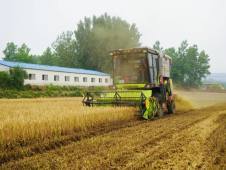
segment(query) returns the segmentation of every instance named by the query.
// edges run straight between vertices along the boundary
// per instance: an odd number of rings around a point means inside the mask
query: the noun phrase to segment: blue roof
[[[2,65],[10,67],[20,67],[24,69],[28,69],[43,70],[49,71],[64,72],[70,73],[85,74],[95,75],[102,76],[109,76],[109,74],[97,71],[84,69],[76,68],[70,68],[55,66],[43,65],[37,64],[33,64],[17,62],[8,61],[0,60],[0,65]]]

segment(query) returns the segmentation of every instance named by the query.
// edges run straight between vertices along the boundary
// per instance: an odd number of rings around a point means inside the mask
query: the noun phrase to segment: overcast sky
[[[188,40],[190,43],[198,45],[199,49],[203,49],[209,54],[211,61],[211,72],[226,72],[226,0],[138,0],[0,0],[0,52],[6,47],[6,43],[12,41],[19,45],[26,43],[31,49],[31,53],[36,54],[41,54],[46,47],[51,45],[52,43],[61,32],[75,29],[78,22],[86,16],[100,15],[106,12],[110,15],[114,16],[118,16],[126,20],[130,23],[135,23],[142,35],[141,40],[143,46],[152,46],[155,41],[159,40],[164,47],[178,46],[182,40]],[[1,57],[4,54],[0,53]]]

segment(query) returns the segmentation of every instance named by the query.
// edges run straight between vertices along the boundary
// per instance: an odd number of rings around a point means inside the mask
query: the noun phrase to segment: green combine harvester
[[[160,117],[167,113],[171,114],[175,112],[175,104],[172,89],[172,81],[170,78],[170,70],[172,63],[172,59],[168,56],[159,52],[156,50],[148,48],[134,48],[130,49],[121,49],[112,51],[110,54],[113,60],[113,83],[114,85],[111,91],[93,92],[86,92],[82,101],[85,106],[95,106],[99,105],[102,106],[106,105],[119,106],[131,106],[138,107],[140,115],[145,119],[151,119],[158,116]]]

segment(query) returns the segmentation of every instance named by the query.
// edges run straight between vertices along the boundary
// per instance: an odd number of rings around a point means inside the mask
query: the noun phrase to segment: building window
[[[31,80],[35,80],[35,74],[28,74],[28,79]]]
[[[93,82],[95,82],[95,78],[91,78],[91,82],[95,83]]]
[[[102,78],[99,78],[99,83],[102,83]]]
[[[87,77],[83,77],[83,82],[87,82]]]
[[[106,77],[105,79],[105,83],[108,83],[108,79]]]
[[[47,81],[48,79],[48,75],[42,75],[42,80],[43,80]]]
[[[69,76],[65,76],[65,81],[70,81],[70,77]]]
[[[79,77],[74,77],[74,81],[77,82],[79,82]]]
[[[54,75],[54,81],[59,81],[59,75]]]

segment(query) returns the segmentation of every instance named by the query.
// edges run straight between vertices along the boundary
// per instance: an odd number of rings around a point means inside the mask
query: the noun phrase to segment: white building
[[[49,84],[63,86],[69,85],[72,86],[107,86],[112,85],[112,81],[110,75],[102,72],[90,70],[73,68],[67,68],[63,67],[53,66],[34,64],[23,63],[17,62],[13,62],[0,60],[0,71],[9,71],[10,68],[19,67],[23,69],[27,72],[29,78],[25,80],[25,84],[36,85],[51,85]]]

